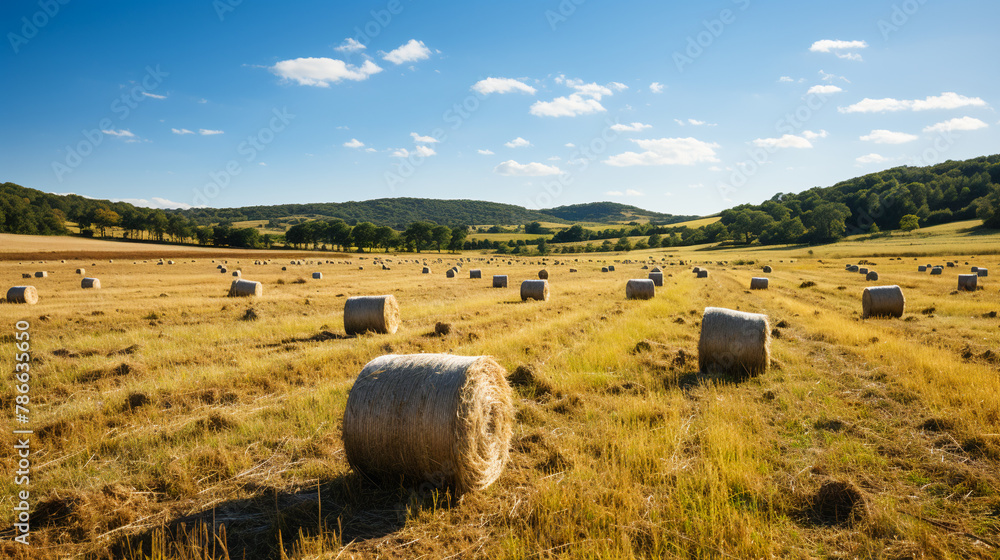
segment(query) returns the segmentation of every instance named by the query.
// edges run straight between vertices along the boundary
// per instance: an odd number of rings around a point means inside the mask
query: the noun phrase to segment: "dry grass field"
[[[27,283],[38,287],[40,302],[33,306],[0,303],[0,368],[14,371],[15,321],[31,323],[31,547],[11,543],[13,476],[1,478],[0,553],[11,558],[257,559],[418,558],[1000,558],[1000,293],[993,277],[982,278],[978,292],[956,292],[957,274],[977,265],[1000,273],[997,236],[973,237],[955,231],[948,246],[922,251],[923,238],[860,241],[815,248],[707,251],[693,248],[547,258],[551,300],[522,303],[517,293],[521,280],[538,277],[539,257],[467,263],[457,279],[444,277],[456,255],[392,255],[386,271],[369,255],[304,257],[324,264],[293,265],[273,253],[186,256],[174,265],[156,265],[154,253],[122,259],[4,260],[0,265],[5,287]],[[348,392],[363,365],[382,354],[422,352],[492,356],[511,373],[517,413],[509,465],[494,486],[462,497],[400,485],[377,486],[350,471],[339,433]],[[732,379],[698,372],[698,339],[702,312],[707,305],[768,314],[773,331],[771,371],[750,379]],[[393,335],[344,336],[342,313],[347,296],[394,294],[401,306],[402,326]],[[902,319],[861,319],[861,292],[866,286],[899,284],[907,297]],[[664,268],[664,285],[650,301],[625,301],[625,282],[647,276],[647,259]],[[232,276],[214,268],[222,260],[265,287],[259,299],[226,298]],[[876,283],[843,269],[863,258],[882,276]],[[917,271],[917,264],[958,262],[938,277]],[[14,407],[13,381],[6,379],[0,394],[9,417]],[[81,290],[79,267],[102,282],[101,290]],[[770,290],[748,291],[752,276],[769,276]],[[491,289],[492,274],[509,274],[510,288]],[[17,470],[13,453],[0,454],[4,472]],[[0,431],[0,448],[13,449],[15,435]],[[694,278],[692,264],[708,268],[709,278]],[[448,335],[434,334],[439,321],[452,326]],[[49,271],[48,278],[20,279],[38,270]],[[600,273],[602,262],[616,263],[616,272]],[[471,268],[482,268],[483,279],[469,279]],[[434,273],[420,274],[425,260]]]

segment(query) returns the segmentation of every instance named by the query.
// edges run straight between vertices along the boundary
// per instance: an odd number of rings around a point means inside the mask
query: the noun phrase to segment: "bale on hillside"
[[[353,469],[370,478],[383,480],[388,484],[397,484],[401,478],[410,482],[426,482],[441,488],[449,488],[457,495],[486,488],[500,476],[507,462],[514,423],[514,412],[512,392],[506,380],[506,371],[490,357],[438,354],[383,355],[368,363],[359,374],[348,396],[342,424],[342,436],[346,458]]]
[[[470,271],[470,279],[481,279],[482,277],[482,273],[480,269],[473,269],[471,270]]]
[[[647,277],[653,282],[656,287],[663,287],[663,273],[658,271],[654,272],[650,272]]]
[[[765,314],[749,313],[722,308],[708,307],[704,311],[699,342],[699,367],[702,372],[718,371],[742,377],[766,372],[770,364],[770,353],[771,331],[768,318]]]
[[[772,273],[772,267],[770,266],[764,266],[762,270],[765,273]]]
[[[381,295],[379,296],[360,296],[348,298],[344,307],[344,322],[345,332],[349,335],[361,334],[367,332],[372,332],[380,334],[392,334],[396,332],[400,324],[400,314],[398,302],[393,295]]]
[[[224,274],[228,272],[229,271],[225,268],[221,268],[219,269],[220,273]]]
[[[7,303],[20,303],[32,305],[37,304],[38,300],[38,296],[36,288],[33,286],[13,286],[7,292],[6,297]]]
[[[869,287],[864,289],[862,298],[863,310],[862,318],[877,317],[902,317],[905,309],[905,298],[901,289],[898,285],[891,286]]]
[[[869,271],[866,276],[866,280],[869,281],[877,281],[879,280],[879,276],[877,272],[875,271]]]
[[[85,274],[85,269],[81,268],[77,268],[75,272],[76,274],[81,275]]]
[[[100,289],[101,285],[100,280],[96,278],[91,278],[83,278],[81,282],[81,288],[86,289]]]
[[[322,279],[323,277],[322,273],[320,272],[313,272],[312,274],[312,278],[315,279]]]
[[[547,270],[543,269],[538,272],[538,278],[544,280],[548,279],[548,274]]]
[[[976,266],[972,266],[970,272],[975,273],[977,273],[979,269],[980,268]]]
[[[978,276],[977,274],[962,274],[958,276],[958,291],[976,291]]]
[[[574,268],[570,268],[569,271],[570,273],[574,273],[578,272],[578,270]]]
[[[33,274],[37,278],[44,278],[48,277],[48,272],[46,271],[38,271]]]
[[[849,272],[859,272],[859,267],[856,265],[851,265],[848,269]]]
[[[548,301],[549,297],[549,285],[547,280],[526,280],[522,282],[520,289],[520,296],[522,301],[525,301],[529,299],[544,301]]]
[[[626,299],[630,300],[635,299],[645,300],[652,299],[655,295],[655,285],[653,280],[649,279],[630,279],[626,285]]]
[[[918,266],[918,272],[925,272],[927,271],[927,267],[922,265],[920,266]]]
[[[764,290],[768,289],[769,279],[765,277],[752,277],[750,284],[750,290]]]
[[[988,277],[988,269],[979,267],[976,272],[979,277]]]
[[[262,295],[262,283],[258,282],[240,279],[235,279],[232,283],[227,297],[258,297]]]
[[[944,270],[940,267],[933,267],[931,271],[931,275],[942,275],[943,271]]]
[[[697,278],[707,278],[708,276],[708,270],[702,269],[697,272]]]
[[[651,269],[651,272],[655,273],[662,272],[662,269],[658,266],[656,266]]]
[[[956,266],[956,263],[954,262],[950,262],[950,261],[946,263],[947,265],[947,267],[951,268]]]
[[[508,285],[508,279],[507,275],[493,275],[493,288],[506,288]]]

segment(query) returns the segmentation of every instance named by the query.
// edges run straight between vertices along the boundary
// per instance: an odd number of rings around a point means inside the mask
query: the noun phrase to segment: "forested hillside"
[[[610,202],[597,202],[591,203],[571,205],[542,210],[545,214],[571,222],[593,222],[611,224],[647,220],[652,223],[659,224],[671,224],[696,219],[700,216],[691,216],[664,214],[646,210],[633,206]]]

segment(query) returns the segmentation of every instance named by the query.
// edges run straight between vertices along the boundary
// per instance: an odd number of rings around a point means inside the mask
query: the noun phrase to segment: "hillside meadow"
[[[97,241],[51,238],[47,256],[22,257],[47,246],[5,235],[0,275],[8,286],[32,284],[40,291],[38,305],[0,304],[3,371],[14,371],[14,322],[26,319],[31,333],[32,546],[11,544],[12,509],[0,511],[0,550],[11,558],[551,558],[999,558],[1000,546],[1000,292],[993,276],[980,278],[981,291],[956,292],[957,276],[978,265],[1000,274],[999,236],[943,226],[940,230],[814,247],[661,249],[638,252],[500,259],[478,254],[355,254],[197,251],[176,256],[152,246],[116,252]],[[370,482],[350,471],[339,433],[346,399],[360,368],[379,355],[423,352],[492,356],[510,372],[517,410],[510,460],[500,479],[486,490],[457,498],[444,491]],[[772,330],[771,370],[754,378],[738,379],[698,372],[698,341],[702,312],[711,306],[768,314]],[[392,335],[345,336],[342,311],[347,297],[393,293],[400,303],[402,326]],[[872,285],[900,285],[907,299],[900,319],[861,319],[861,291]],[[625,281],[645,277],[653,265],[663,268],[664,284],[649,301],[626,301]],[[517,287],[544,267],[549,273],[550,301],[521,303]],[[226,298],[233,269],[265,286],[260,299]],[[863,260],[881,275],[874,283],[844,269]],[[938,277],[916,271],[918,265],[957,263]],[[80,267],[104,285],[99,291],[80,289]],[[14,386],[6,382],[0,392],[5,410],[13,410]],[[509,274],[509,288],[491,288],[492,274]],[[747,289],[756,275],[770,278],[769,290]],[[7,476],[0,483],[5,502],[18,488]],[[444,274],[459,258],[468,259],[456,279]],[[0,432],[0,446],[10,450],[15,442],[10,431]],[[15,471],[14,456],[2,454],[5,472]],[[695,278],[693,265],[708,269],[708,278]],[[437,323],[449,324],[449,334],[436,334]],[[20,279],[42,269],[48,278]]]

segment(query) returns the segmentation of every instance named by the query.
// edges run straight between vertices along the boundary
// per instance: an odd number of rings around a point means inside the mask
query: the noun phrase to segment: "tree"
[[[824,202],[818,205],[812,210],[806,213],[806,217],[803,221],[809,224],[813,240],[819,242],[830,242],[839,240],[843,236],[846,229],[846,221],[851,215],[850,209],[843,203]]]
[[[465,226],[456,226],[451,231],[451,238],[447,248],[453,252],[457,252],[463,248],[468,234],[468,228]]]
[[[976,206],[976,216],[983,221],[984,227],[995,229],[1000,229],[1000,185],[993,185],[989,193],[985,196],[978,198],[974,203]]]
[[[120,215],[112,210],[105,208],[98,208],[93,215],[93,223],[100,231],[102,237],[106,236],[106,228],[114,227],[120,223],[121,219]]]
[[[632,244],[627,236],[622,236],[618,241],[614,247],[614,251],[632,251]]]
[[[535,221],[525,225],[524,230],[526,234],[531,234],[535,235],[549,233],[542,226],[540,222]]]
[[[360,252],[364,252],[365,247],[370,249],[375,243],[377,238],[377,227],[370,222],[361,222],[352,228],[351,236],[355,245],[357,246]]]
[[[375,235],[375,246],[383,248],[387,253],[390,247],[397,243],[398,234],[391,228],[387,226],[381,226],[376,228]]]
[[[900,229],[907,232],[915,230],[919,228],[919,217],[915,215],[911,214],[907,214],[901,218],[900,223]]]
[[[423,221],[418,221],[410,224],[410,226],[404,231],[403,236],[407,244],[415,250],[419,252],[432,242],[431,232],[435,226],[432,223]]]
[[[538,253],[542,255],[548,254],[549,248],[544,237],[542,237],[537,239]]]
[[[441,252],[442,245],[447,246],[451,238],[452,231],[449,227],[442,225],[432,227],[431,236],[432,242],[436,245],[438,252]]]
[[[662,239],[660,235],[654,232],[649,238],[647,243],[650,248],[656,248],[660,247],[662,243]]]

